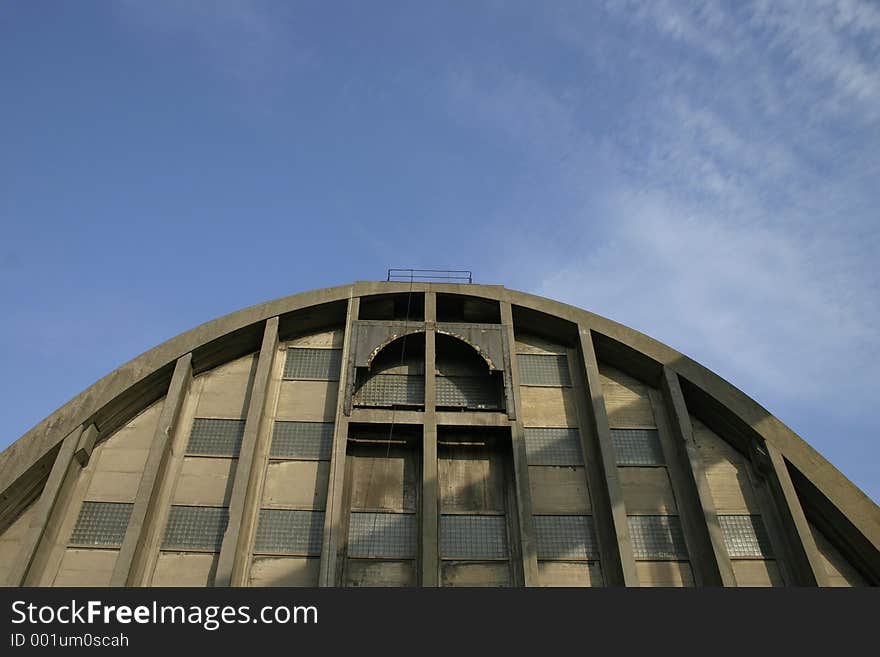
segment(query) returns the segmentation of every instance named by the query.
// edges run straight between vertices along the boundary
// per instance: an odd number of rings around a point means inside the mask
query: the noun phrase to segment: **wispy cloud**
[[[811,78],[813,83],[823,85],[826,93],[814,99],[818,108],[855,118],[861,115],[864,120],[872,122],[880,118],[880,68],[877,63],[880,52],[880,12],[874,4],[852,0],[822,0],[813,4],[795,0],[773,1],[761,0],[752,6],[751,25],[767,37],[772,48],[781,52],[796,69],[788,79],[789,83],[801,76]],[[800,83],[794,83],[791,88],[801,87]]]
[[[608,2],[604,19],[612,26],[637,32],[624,49],[610,39],[597,46],[595,33],[578,40],[576,12],[555,28],[561,42],[590,59],[598,49],[618,56],[619,74],[640,78],[618,107],[620,120],[607,133],[595,135],[584,112],[584,98],[519,71],[494,71],[495,85],[459,83],[472,74],[456,71],[452,108],[503,132],[530,151],[534,166],[559,181],[553,191],[566,200],[549,221],[536,210],[540,203],[517,202],[510,214],[534,229],[514,232],[505,252],[529,256],[517,264],[519,281],[542,280],[532,290],[583,306],[642,329],[699,359],[769,405],[807,408],[827,401],[829,380],[835,381],[834,399],[824,412],[839,418],[876,404],[872,372],[880,365],[880,280],[875,262],[880,243],[876,185],[880,96],[880,70],[877,66],[880,23],[876,7],[856,2],[774,2],[742,4]],[[546,232],[568,235],[569,252],[547,242]],[[576,157],[560,159],[547,144],[558,144]]]

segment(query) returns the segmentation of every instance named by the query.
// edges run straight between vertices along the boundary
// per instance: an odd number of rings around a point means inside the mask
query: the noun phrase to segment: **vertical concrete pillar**
[[[671,448],[667,460],[676,462],[679,482],[684,497],[699,503],[700,509],[693,505],[689,505],[691,512],[688,517],[693,537],[689,542],[699,542],[701,548],[698,554],[690,556],[700,561],[695,566],[695,571],[702,572],[703,585],[722,585],[726,587],[736,586],[733,570],[724,542],[714,502],[701,458],[693,436],[693,429],[677,375],[669,366],[664,366],[661,383],[662,401],[671,426]],[[705,572],[699,567],[705,564]]]
[[[75,450],[74,457],[81,467],[85,468],[88,464],[99,434],[97,426],[91,423],[82,433],[80,439]]]
[[[623,581],[617,537],[614,527],[609,497],[593,418],[592,405],[586,382],[582,356],[580,349],[568,349],[568,358],[578,416],[579,431],[583,461],[591,501],[592,515],[595,529],[601,567],[606,585],[622,585]]]
[[[340,376],[338,384],[333,443],[329,475],[319,574],[319,587],[334,587],[336,579],[339,547],[339,536],[342,529],[343,517],[343,498],[346,464],[346,458],[349,417],[345,412],[345,397],[349,378],[355,376],[353,361],[355,350],[353,343],[355,339],[354,325],[359,315],[359,299],[352,292],[349,297],[344,334]]]
[[[579,329],[579,340],[589,404],[591,427],[597,443],[595,453],[599,461],[599,469],[604,485],[604,500],[610,510],[611,529],[616,542],[612,549],[607,551],[608,556],[603,564],[603,572],[607,584],[612,585],[632,587],[639,585],[638,576],[629,532],[626,510],[622,490],[619,479],[599,371],[590,329],[581,325]]]
[[[425,292],[425,388],[422,452],[423,457],[422,470],[422,534],[421,541],[422,549],[421,562],[422,566],[421,583],[425,587],[435,587],[439,585],[439,556],[438,552],[439,520],[439,496],[436,403],[436,294],[432,292]]]
[[[506,337],[504,342],[509,350],[510,378],[515,408],[515,420],[510,422],[511,438],[518,520],[520,535],[520,551],[522,562],[523,583],[527,587],[538,586],[537,546],[532,513],[530,484],[522,418],[519,372],[515,346],[515,338],[511,304],[506,301],[501,301],[501,314],[502,328]]]
[[[680,437],[680,425],[673,429],[663,396],[658,390],[650,389],[649,396],[655,418],[658,435],[668,475],[676,502],[680,521],[688,552],[695,583],[697,587],[722,586],[722,579],[713,548],[703,508],[698,497],[696,484],[692,476],[690,463],[684,451],[684,445]]]
[[[782,523],[792,563],[790,565],[796,580],[795,584],[803,586],[816,586],[825,587],[829,585],[827,573],[797,495],[783,456],[779,450],[769,442],[765,442],[763,446],[767,453],[773,471],[768,474],[771,495],[775,503]]]
[[[157,502],[166,473],[175,431],[183,403],[192,383],[192,353],[188,353],[177,360],[170,384],[153,438],[150,450],[138,489],[127,528],[110,582],[110,586],[138,586],[144,583],[144,568],[146,554],[153,548],[159,529],[154,526],[158,510]]]
[[[13,565],[7,579],[7,586],[20,586],[34,581],[40,574],[32,571],[42,544],[50,542],[44,540],[48,528],[53,525],[52,518],[60,518],[67,506],[64,491],[69,491],[71,483],[78,475],[83,465],[73,457],[84,435],[89,434],[92,445],[98,432],[93,423],[86,428],[79,426],[65,437],[57,454],[48,478],[37,502],[37,507],[24,537],[17,561]]]
[[[263,420],[271,371],[278,344],[278,316],[266,320],[256,371],[252,385],[249,405],[229,505],[229,519],[223,539],[215,577],[215,586],[245,586],[250,552],[249,546],[259,510],[258,484],[261,479],[257,471],[264,466],[263,460],[256,458],[258,441]]]

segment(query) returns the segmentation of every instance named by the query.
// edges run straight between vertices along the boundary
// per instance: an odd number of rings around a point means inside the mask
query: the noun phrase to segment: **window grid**
[[[489,559],[509,558],[507,542],[506,521],[505,516],[441,515],[440,522],[440,558]]]
[[[659,439],[659,435],[657,429],[622,429],[612,428],[610,431],[618,465],[666,465]]]
[[[526,427],[524,433],[528,465],[583,465],[583,457],[579,431],[575,428],[530,428]]]
[[[552,355],[518,354],[518,360],[521,385],[549,386],[558,387],[567,387],[572,385],[568,364],[567,355]]]
[[[307,460],[329,460],[331,455],[334,429],[334,423],[282,421],[275,421],[273,429],[273,435],[270,450],[270,458],[289,458]]]
[[[335,349],[295,348],[290,346],[287,350],[283,379],[316,380],[325,380],[330,381],[339,380],[341,368],[341,349]]]
[[[461,376],[436,376],[436,405],[480,409],[497,409],[501,408],[495,381],[491,377]]]
[[[82,506],[70,539],[70,544],[104,546],[120,546],[125,536],[133,504],[127,503],[99,502],[91,502],[85,501]]]
[[[320,555],[321,551],[324,520],[324,511],[316,511],[274,509],[260,509],[255,541],[254,552],[259,553],[293,554],[304,555]]]
[[[772,557],[772,551],[766,530],[760,516],[756,515],[719,515],[718,518],[728,555],[732,558],[743,557],[750,557],[765,558]]]
[[[536,537],[538,559],[555,560],[595,560],[599,558],[598,548],[595,538],[592,516],[555,516],[537,515],[533,517]]]
[[[238,419],[221,419],[195,418],[185,453],[193,455],[238,456],[245,429],[245,421]]]
[[[216,552],[220,550],[228,519],[228,509],[223,507],[182,506],[173,505],[170,512],[162,546],[163,549],[180,549],[199,550]]]
[[[410,559],[416,556],[417,535],[416,518],[414,514],[362,512],[351,512],[350,518],[347,555],[351,557],[374,558],[397,558]]]
[[[401,405],[418,406],[424,404],[424,375],[387,375],[377,374],[365,380],[355,394],[355,404],[366,406],[386,406]]]
[[[628,524],[635,558],[644,560],[657,559],[688,559],[688,554],[678,516],[628,516]]]

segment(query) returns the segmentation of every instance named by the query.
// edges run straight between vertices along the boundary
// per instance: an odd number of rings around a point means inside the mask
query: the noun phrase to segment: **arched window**
[[[456,337],[438,333],[436,337],[436,405],[438,409],[504,410],[503,373],[491,371],[487,362],[471,345]]]
[[[358,368],[353,404],[362,407],[424,407],[425,347],[425,333],[415,333],[400,337],[386,345],[372,360],[369,368]]]

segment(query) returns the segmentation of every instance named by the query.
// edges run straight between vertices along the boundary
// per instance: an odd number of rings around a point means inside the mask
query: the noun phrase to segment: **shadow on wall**
[[[795,570],[809,570],[809,564],[805,564],[800,541],[785,509],[787,505],[774,494],[774,486],[760,471],[773,470],[768,456],[755,453],[755,446],[764,446],[763,431],[791,431],[764,408],[756,404],[760,414],[750,425],[727,407],[743,397],[750,406],[753,401],[736,388],[726,404],[711,396],[681,375],[679,381],[690,415],[703,424],[742,459],[737,465],[737,479],[741,485],[751,485],[764,518],[774,551],[789,582],[804,575],[796,575]],[[812,528],[819,531],[865,583],[880,584],[880,552],[824,494],[783,457],[783,461],[805,515]],[[727,462],[721,451],[701,449],[700,454],[707,469]],[[669,365],[675,371],[693,369],[693,363],[683,357]],[[857,500],[853,503],[871,502],[864,494],[856,489]],[[694,428],[695,442],[700,442],[697,424]],[[823,563],[830,555],[820,551]],[[795,443],[795,449],[802,449]]]
[[[755,432],[753,428],[746,425],[714,400],[701,399],[699,395],[706,396],[682,379],[682,384],[691,418],[696,418],[717,436],[730,451],[741,458],[731,459],[726,457],[723,449],[714,449],[700,442],[706,440],[705,430],[695,423],[693,428],[694,440],[701,448],[699,452],[703,467],[708,471],[718,467],[725,468],[732,468],[737,485],[744,490],[754,489],[761,484],[758,477],[750,471],[752,467],[748,453],[742,449],[741,443],[747,436],[747,432]],[[462,496],[477,496],[483,494],[490,483],[489,476],[484,476],[462,487],[461,492]],[[767,501],[759,503],[761,515],[766,515],[765,522],[777,522],[771,518],[772,514],[766,509]],[[266,586],[289,586],[288,580],[280,577],[269,582]],[[620,407],[620,412],[625,415],[636,406],[643,402],[635,401]],[[851,549],[846,557],[857,564],[859,555]],[[774,545],[774,558],[781,561],[783,557],[778,545]],[[321,486],[316,483],[314,494],[316,498],[322,495]],[[395,481],[385,480],[381,485],[386,486],[397,485]],[[639,384],[648,386],[656,391],[657,387],[643,381],[638,381]],[[508,508],[507,512],[509,519],[515,514],[515,509]],[[729,435],[736,430],[736,440],[730,440]],[[343,549],[339,566],[342,567],[345,558]],[[597,500],[591,500],[594,516]],[[573,466],[552,466],[562,468],[577,469]],[[509,541],[518,540],[518,537],[508,536]],[[672,419],[667,410],[667,420],[671,423]],[[609,424],[615,429],[615,423],[609,419]],[[541,462],[539,451],[535,462]],[[211,574],[211,582],[216,564],[216,559]],[[421,508],[416,510],[421,520]],[[870,543],[866,550],[870,556]],[[631,388],[631,392],[638,393],[637,389]],[[589,398],[583,401],[589,406]],[[574,415],[574,409],[566,409]],[[768,533],[774,533],[768,525]],[[805,502],[805,507],[809,509],[810,505]],[[585,469],[585,487],[587,474]],[[838,544],[842,539],[838,535]],[[674,440],[675,432],[670,437]],[[349,522],[348,517],[342,522]],[[508,527],[513,526],[509,520]],[[591,494],[587,487],[587,495]],[[620,383],[626,387],[626,382]],[[743,426],[737,427],[737,422]],[[817,519],[813,516],[811,522]],[[823,532],[829,532],[823,527]],[[377,538],[382,534],[377,532]],[[680,508],[680,500],[677,504]],[[283,558],[282,554],[277,557]]]

